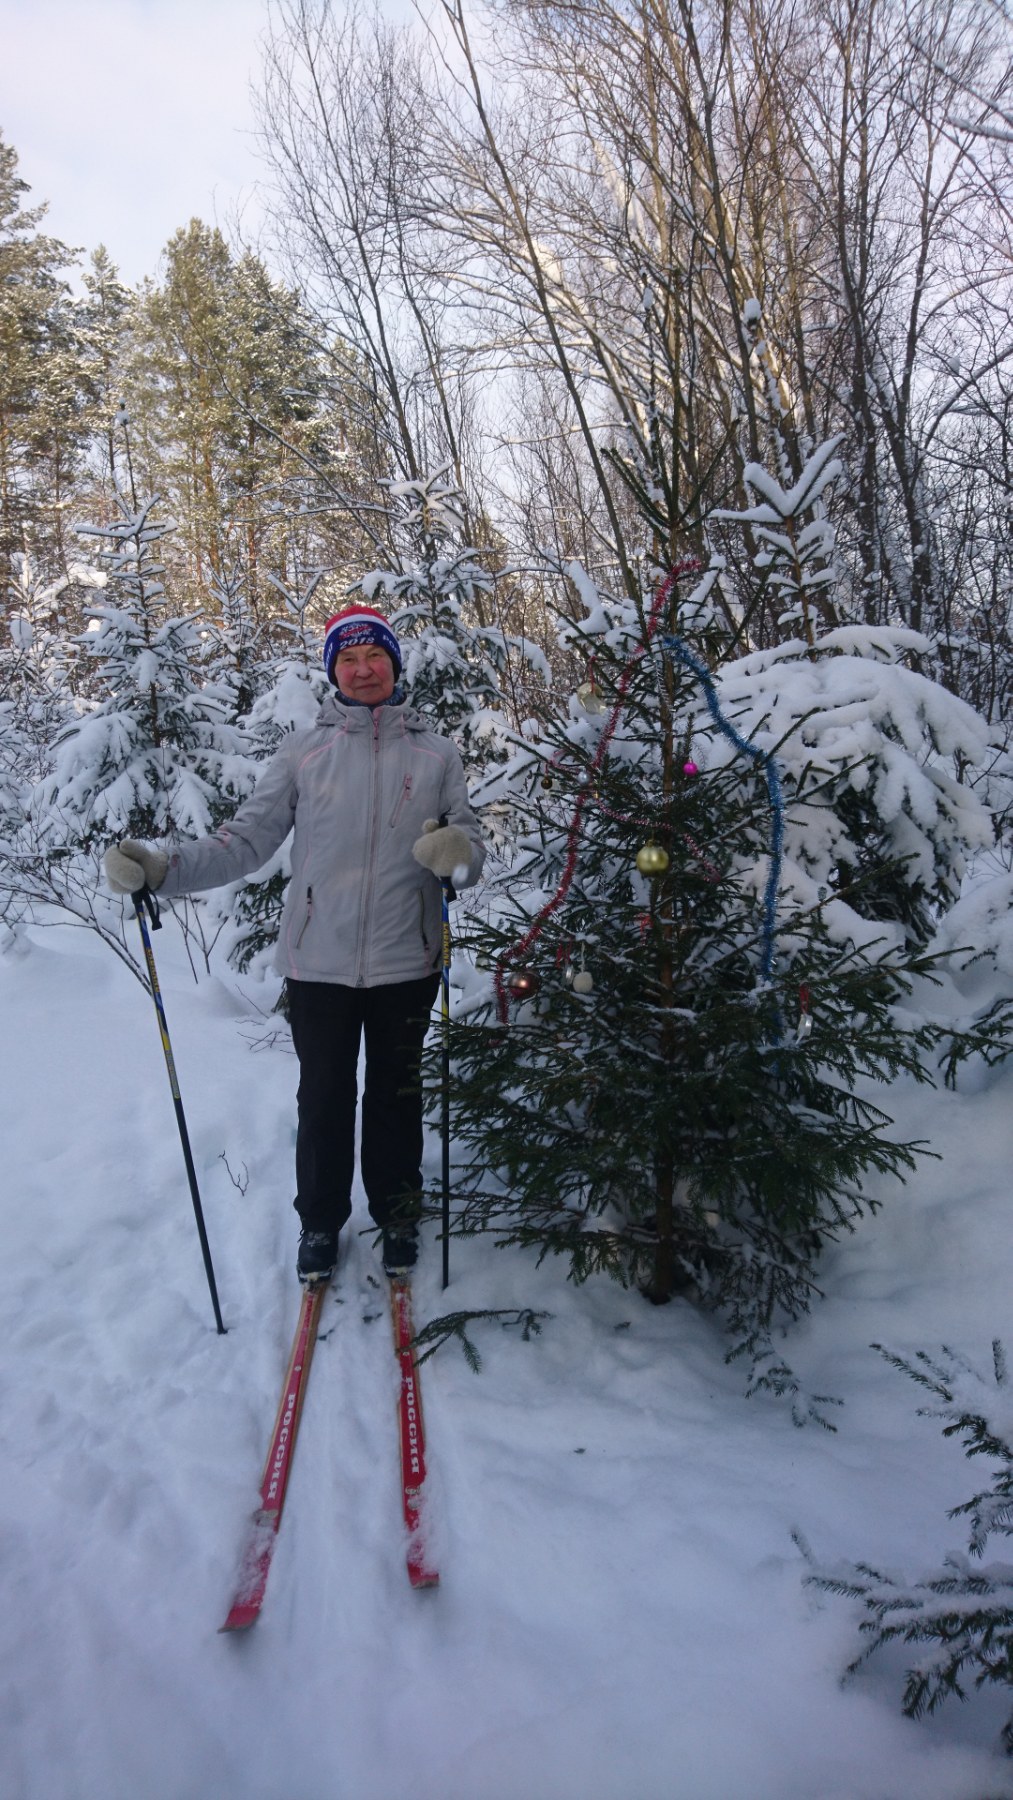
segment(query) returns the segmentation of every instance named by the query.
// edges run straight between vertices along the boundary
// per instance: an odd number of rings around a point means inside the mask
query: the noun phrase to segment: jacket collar
[[[405,730],[421,731],[428,728],[417,712],[404,701],[385,704],[375,709],[361,704],[346,703],[335,689],[323,697],[317,722],[319,727],[338,727],[347,731],[373,732],[374,719],[379,721],[380,733],[385,736]]]

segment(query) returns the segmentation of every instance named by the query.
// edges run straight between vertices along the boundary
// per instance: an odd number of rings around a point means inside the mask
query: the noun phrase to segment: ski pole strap
[[[142,906],[147,913],[153,930],[161,929],[160,909],[154,892],[145,884],[135,895],[135,903],[139,916]]]

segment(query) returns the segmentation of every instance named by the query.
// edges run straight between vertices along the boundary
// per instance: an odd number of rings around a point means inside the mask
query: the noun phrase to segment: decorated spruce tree
[[[720,1309],[760,1383],[793,1390],[794,1378],[773,1347],[772,1328],[804,1311],[817,1290],[820,1250],[879,1204],[886,1177],[911,1168],[916,1147],[895,1140],[867,1085],[905,1071],[922,1080],[936,1029],[903,1006],[914,978],[928,967],[895,892],[915,895],[909,914],[949,896],[963,847],[987,840],[991,822],[946,765],[983,755],[985,731],[974,713],[902,664],[904,644],[891,633],[805,632],[721,667],[711,596],[721,573],[686,563],[646,574],[639,599],[584,590],[586,617],[564,634],[588,670],[563,719],[550,720],[505,776],[519,821],[519,852],[470,925],[479,968],[452,1030],[454,1132],[462,1154],[459,1227],[564,1256],[576,1280],[603,1270],[660,1302],[682,1291]],[[762,477],[766,551],[800,592],[829,564],[827,530],[805,534],[835,468],[819,451],[789,493]],[[876,829],[876,858],[870,861],[866,832]]]

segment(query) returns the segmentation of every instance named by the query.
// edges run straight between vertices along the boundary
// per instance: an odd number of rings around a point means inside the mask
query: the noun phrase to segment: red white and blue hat
[[[397,638],[383,614],[365,605],[360,604],[347,607],[328,620],[325,627],[323,661],[329,680],[334,680],[334,664],[339,651],[346,648],[369,643],[376,644],[388,654],[392,661],[396,679],[400,676],[402,665],[401,651]]]

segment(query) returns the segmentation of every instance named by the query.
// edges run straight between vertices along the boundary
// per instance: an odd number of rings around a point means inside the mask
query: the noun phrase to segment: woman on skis
[[[361,1172],[371,1216],[383,1232],[383,1262],[388,1274],[403,1273],[416,1262],[423,1137],[419,1068],[423,1041],[440,980],[442,879],[464,888],[477,880],[485,855],[457,749],[408,706],[400,686],[401,648],[384,615],[362,604],[341,610],[326,624],[324,663],[332,686],[314,727],[290,734],[267,766],[252,797],[215,834],[168,851],[128,839],[106,850],[106,878],[113,892],[134,893],[144,886],[168,898],[214,887],[257,872],[293,830],[292,871],[274,959],[286,979],[289,1015],[299,1068],[295,1206],[301,1222],[297,1267],[301,1281],[328,1276],[336,1261],[339,1232],[351,1214],[359,1044],[365,1037],[365,1079],[362,1109]]]

